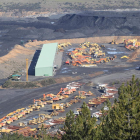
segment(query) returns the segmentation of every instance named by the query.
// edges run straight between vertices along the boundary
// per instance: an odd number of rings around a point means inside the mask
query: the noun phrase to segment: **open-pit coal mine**
[[[112,12],[107,11],[103,11],[99,12],[95,11],[96,12],[92,12],[77,14],[67,14],[57,19],[58,18],[52,19],[54,18],[44,17],[31,18],[25,17],[27,18],[7,18],[1,17],[0,20],[0,38],[1,42],[0,43],[1,47],[0,56],[2,56],[6,54],[12,49],[15,44],[19,44],[21,40],[25,40],[24,41],[37,39],[38,40],[50,40],[63,39],[80,38],[84,38],[98,36],[96,37],[105,36],[138,36],[140,33],[140,15],[138,11],[130,12],[129,11],[121,12],[122,11],[116,12],[112,11]]]

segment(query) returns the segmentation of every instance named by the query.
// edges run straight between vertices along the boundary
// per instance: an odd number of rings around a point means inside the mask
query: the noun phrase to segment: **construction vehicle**
[[[37,122],[37,119],[33,118],[32,120],[29,120],[28,124],[31,125],[31,124],[35,124],[36,126]]]
[[[46,99],[46,97],[54,98],[52,97],[55,96],[55,95],[51,93],[52,94],[46,94],[48,95],[43,94],[43,99]]]
[[[107,58],[100,58],[100,60],[94,62],[97,63],[102,63],[107,62]]]
[[[122,56],[121,59],[125,58],[128,59],[130,58],[127,56]]]
[[[13,122],[13,119],[10,117],[6,117],[6,123],[9,124]]]
[[[9,129],[5,127],[3,127],[0,129],[0,133],[9,133],[14,130],[10,129]]]
[[[19,122],[18,125],[21,126],[27,126],[27,122]]]
[[[52,104],[52,109],[61,110],[64,108],[64,104],[62,103],[58,104]]]
[[[100,47],[105,48],[105,45],[101,45]]]
[[[25,116],[24,108],[20,108],[22,109],[18,109],[15,111],[15,115],[18,119],[24,116]]]
[[[24,111],[25,111],[25,114],[28,114],[32,112],[34,110],[32,108],[26,107]]]
[[[50,115],[46,114],[39,114],[39,118],[42,117],[46,119],[48,119],[52,118]]]
[[[129,39],[125,40],[124,38],[124,44],[125,48],[129,49],[130,50],[134,50],[136,49],[140,46],[140,42],[137,42],[137,39]]]
[[[119,44],[113,39],[111,42],[111,44],[117,44],[115,45]]]
[[[73,99],[68,103],[71,105],[75,103],[79,102],[81,101],[77,99]]]
[[[72,65],[74,66],[78,66],[83,64],[79,61],[72,61]]]
[[[79,91],[79,96],[76,96],[73,98],[78,99],[86,99],[85,93],[87,92],[84,91]]]
[[[108,98],[109,99],[115,97],[112,95],[102,95],[101,98]]]
[[[28,107],[33,109],[33,112],[35,110],[39,110],[40,108],[41,107],[36,105],[38,104],[33,104],[35,105],[31,105]]]
[[[45,107],[43,106],[47,103],[46,102],[42,102],[41,100],[35,100],[34,98],[34,104],[38,105],[36,106]]]
[[[98,84],[96,87],[96,88],[101,90],[101,89],[106,87],[108,84]]]
[[[90,96],[94,95],[90,90],[89,92],[85,92],[85,96]]]
[[[69,106],[70,108],[71,104],[67,102],[68,103],[65,103],[64,107],[68,108]]]
[[[66,65],[70,65],[71,64],[70,60],[67,60],[65,63]]]
[[[52,116],[56,116],[60,113],[59,112],[55,110],[49,115]]]
[[[45,102],[48,104],[52,104],[53,102],[53,100],[49,100]]]
[[[15,111],[12,112],[6,115],[8,116],[5,117],[9,117],[12,118],[13,121],[18,120],[17,116],[16,115]]]

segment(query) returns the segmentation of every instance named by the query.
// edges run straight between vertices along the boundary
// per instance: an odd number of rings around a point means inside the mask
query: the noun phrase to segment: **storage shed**
[[[55,43],[52,43],[48,44],[44,44],[40,53],[35,69],[35,76],[53,76],[53,68],[55,55],[57,50],[57,45],[59,44]]]

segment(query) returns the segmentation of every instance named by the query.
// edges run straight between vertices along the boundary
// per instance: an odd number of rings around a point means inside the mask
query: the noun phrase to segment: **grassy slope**
[[[64,10],[62,11],[73,10],[90,10],[97,9],[120,8],[138,8],[140,7],[140,3],[139,0],[136,0],[132,2],[132,0],[87,0],[89,1],[83,0],[2,0],[0,1],[1,9],[2,11],[18,9],[22,10],[24,9],[27,11],[37,11],[41,9],[46,11],[46,10],[50,11],[53,9],[54,12],[56,8],[57,10],[55,11],[58,11],[60,9]]]

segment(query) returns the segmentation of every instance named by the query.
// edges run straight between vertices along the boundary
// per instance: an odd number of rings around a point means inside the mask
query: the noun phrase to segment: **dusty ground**
[[[36,54],[35,52],[43,45],[41,44],[55,42],[61,43],[69,41],[73,44],[78,43],[82,43],[86,41],[94,42],[99,43],[109,43],[112,39],[116,39],[121,44],[124,38],[136,38],[140,41],[140,37],[138,36],[140,33],[139,19],[140,15],[138,11],[127,11],[123,12],[121,11],[117,12],[101,11],[95,11],[93,12],[88,12],[76,14],[68,14],[64,16],[59,18],[60,15],[50,17],[20,18],[16,18],[8,17],[10,18],[1,17],[0,26],[0,79],[5,78],[15,71],[19,70],[23,72],[25,71],[25,59],[28,58],[30,63]],[[29,39],[33,40],[37,38],[38,42],[32,42],[26,43]],[[139,51],[136,53],[139,54]]]
[[[101,83],[109,83],[120,79],[122,83],[123,82],[131,78],[134,73],[138,78],[140,77],[139,70],[135,67],[139,67],[139,49],[135,52],[129,51],[123,47],[123,44],[115,45],[111,45],[107,43],[111,42],[114,38],[117,42],[122,43],[123,39],[130,38],[137,38],[140,42],[140,38],[139,36],[140,32],[139,19],[140,16],[138,11],[132,12],[100,12],[95,11],[90,13],[68,14],[58,19],[57,16],[47,17],[42,17],[26,18],[11,18],[11,13],[9,18],[0,18],[0,79],[0,84],[2,84],[7,76],[14,71],[19,70],[24,73],[23,80],[25,80],[25,59],[28,58],[29,60],[29,66],[33,59],[37,59],[37,55],[42,45],[42,44],[54,42],[62,43],[65,42],[71,42],[72,46],[66,49],[63,54],[62,63],[67,60],[67,53],[69,49],[73,48],[78,47],[78,44],[82,43],[87,41],[94,42],[101,44],[105,44],[106,48],[104,50],[107,56],[112,56],[116,54],[118,58],[113,61],[106,64],[101,64],[94,68],[85,68],[69,66],[62,65],[56,73],[55,77],[71,76],[83,76],[84,72],[85,77],[79,81],[86,82],[92,81],[94,84]],[[25,107],[33,103],[33,99],[37,99],[42,97],[44,93],[52,93],[57,94],[61,88],[65,87],[67,83],[62,83],[46,87],[33,89],[0,89],[0,118],[4,116],[10,112],[22,107]],[[102,94],[93,87],[88,87],[84,86],[81,90],[90,90],[95,93],[96,96],[100,96]],[[91,75],[97,71],[102,71],[105,73],[102,75],[94,78],[90,77],[86,77],[86,75]],[[72,106],[59,116],[64,116],[69,109],[75,110],[75,108],[80,107],[82,102],[74,106]],[[119,58],[124,55],[131,56],[131,61],[123,60]],[[40,110],[44,113],[44,111],[48,113],[51,111],[50,106],[45,106],[45,108]],[[35,116],[40,112],[35,112],[29,115],[25,120]],[[94,109],[90,112],[94,112],[101,109],[102,105]],[[26,42],[31,39],[32,40],[37,39],[37,42]],[[75,95],[73,95],[68,99],[63,102],[69,101]],[[77,72],[77,74],[73,75],[72,72]],[[17,16],[20,16],[18,9]],[[87,103],[90,97],[85,100]],[[30,12],[31,15],[37,14]],[[16,9],[13,14],[16,15]],[[36,80],[35,78],[31,78],[31,80]],[[138,61],[134,61],[135,57]],[[35,4],[39,1],[36,0]],[[113,103],[113,100],[110,101]],[[20,121],[24,119],[20,119]]]

